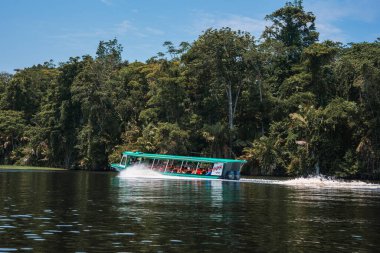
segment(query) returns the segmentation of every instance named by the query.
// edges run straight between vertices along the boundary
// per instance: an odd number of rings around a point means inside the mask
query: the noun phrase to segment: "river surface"
[[[172,179],[148,176],[119,175],[115,173],[64,172],[0,171],[0,252],[380,252],[380,185],[357,182],[340,182],[318,178],[287,180],[244,179],[240,182],[206,180]]]

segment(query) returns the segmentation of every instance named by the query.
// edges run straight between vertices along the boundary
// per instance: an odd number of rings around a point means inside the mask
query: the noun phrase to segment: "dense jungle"
[[[206,30],[193,42],[183,42],[178,45],[169,41],[163,42],[163,50],[144,62],[129,62],[122,59],[123,46],[115,39],[100,41],[95,55],[73,56],[65,62],[56,63],[52,60],[10,73],[0,72],[0,164],[13,164],[58,167],[69,169],[106,170],[109,163],[120,160],[120,153],[125,150],[198,156],[239,158],[248,160],[242,171],[247,175],[302,176],[318,173],[338,177],[375,179],[380,177],[380,39],[370,42],[344,44],[338,41],[320,41],[314,14],[304,9],[301,1],[294,1],[266,16],[268,24],[258,39],[247,32],[223,28]],[[124,46],[128,55],[128,45]]]

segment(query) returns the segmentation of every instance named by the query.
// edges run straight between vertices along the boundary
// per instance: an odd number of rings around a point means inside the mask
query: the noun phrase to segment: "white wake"
[[[281,185],[298,188],[309,188],[332,189],[375,190],[380,190],[380,184],[364,182],[362,181],[350,181],[337,179],[321,176],[312,176],[310,177],[302,177],[293,179],[283,180],[261,179],[253,179],[241,178],[240,182],[244,183],[268,184],[275,185]],[[163,175],[158,172],[152,170],[146,165],[142,164],[139,164],[129,167],[119,173],[118,177],[127,179],[136,178],[164,179],[174,179],[197,180],[205,180],[200,178],[194,178],[174,176]],[[229,180],[221,180],[224,181],[231,181]],[[239,181],[232,180],[235,182],[239,182]]]
[[[355,189],[380,190],[380,184],[364,182],[362,181],[349,181],[320,176],[314,176],[305,178],[304,177],[286,180],[281,180],[259,179],[241,179],[241,182],[246,182],[262,184],[268,184],[283,185],[292,187],[303,188],[315,188],[338,189]]]
[[[177,176],[163,175],[156,171],[151,170],[149,166],[147,165],[141,164],[137,164],[131,166],[124,170],[120,172],[118,176],[119,178],[128,179],[144,178],[149,179],[166,179],[187,180],[217,180],[214,178],[203,178],[189,177],[183,176],[183,177],[176,175]]]
[[[161,179],[168,178],[168,176],[163,175],[157,172],[152,170],[147,166],[143,164],[137,164],[132,166],[131,166],[124,170],[119,173],[118,177],[123,178],[152,178]]]

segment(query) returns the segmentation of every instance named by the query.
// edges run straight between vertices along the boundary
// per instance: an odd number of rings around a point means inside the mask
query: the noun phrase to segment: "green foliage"
[[[113,147],[117,144],[120,133],[120,119],[115,109],[115,101],[112,100],[113,90],[112,84],[113,72],[116,71],[120,62],[121,46],[117,44],[116,40],[105,42],[100,42],[97,53],[98,57],[95,60],[89,57],[85,59],[85,64],[83,69],[76,77],[71,88],[73,103],[80,105],[81,110],[80,115],[80,119],[83,123],[81,125],[81,129],[78,134],[78,142],[76,147],[79,151],[79,166],[86,169],[99,169],[107,165],[107,158]]]
[[[19,147],[22,143],[26,123],[24,119],[24,114],[21,112],[9,110],[0,110],[0,162],[4,164],[10,164],[14,162],[14,154],[11,153]]]
[[[233,31],[229,28],[223,28],[218,30],[214,29],[207,29],[194,43],[187,53],[183,57],[185,63],[191,76],[191,81],[194,86],[202,86],[193,88],[204,91],[203,94],[197,94],[197,98],[203,106],[204,109],[199,111],[205,118],[212,119],[206,124],[213,124],[224,119],[228,119],[229,136],[228,145],[230,151],[232,149],[234,138],[233,134],[235,126],[235,120],[237,113],[241,94],[244,88],[251,83],[250,77],[254,74],[255,70],[250,69],[248,61],[253,59],[247,55],[250,50],[254,50],[255,42],[253,38],[249,33],[238,31]]]
[[[187,154],[188,149],[188,145],[189,133],[183,130],[176,124],[166,122],[164,123],[161,122],[156,125],[150,123],[142,132],[142,136],[138,138],[137,142],[137,146],[140,147],[139,150],[144,150],[155,153],[182,154],[182,155]]]
[[[317,41],[319,35],[316,31],[315,24],[315,17],[313,13],[304,11],[301,0],[292,2],[287,2],[285,6],[266,16],[266,20],[271,22],[272,24],[266,27],[262,35],[264,42],[261,46],[261,50],[265,52],[266,60],[269,64],[268,73],[268,83],[274,96],[278,96],[283,98],[287,96],[292,92],[297,92],[302,91],[302,87],[307,83],[310,78],[307,74],[296,78],[292,76],[300,69],[299,65],[304,48],[307,48]],[[289,78],[294,80],[287,80]]]
[[[357,104],[339,98],[334,100],[325,108],[321,108],[317,109],[313,106],[299,106],[298,111],[290,114],[289,117],[279,122],[272,124],[268,136],[255,141],[251,147],[245,150],[246,154],[253,159],[262,167],[266,168],[271,174],[274,169],[286,171],[288,175],[304,175],[316,173],[322,173],[331,175],[336,174],[341,176],[355,174],[357,170],[351,168],[356,168],[357,160],[354,159],[352,153],[358,143],[358,140],[355,134],[359,117]],[[342,173],[341,168],[345,168]]]
[[[283,168],[283,162],[281,159],[280,151],[279,147],[278,142],[275,142],[274,138],[270,138],[263,136],[258,139],[254,141],[252,147],[248,148],[248,147],[244,149],[244,154],[243,158],[247,159],[251,165],[257,168],[256,174],[261,175],[271,175],[276,174],[277,170],[282,166]]]
[[[124,150],[180,154],[200,154],[211,157],[243,157],[249,161],[243,171],[249,174],[272,175],[307,175],[317,173],[347,177],[380,178],[380,41],[343,45],[338,42],[326,41],[319,43],[314,14],[303,9],[302,1],[292,1],[266,17],[270,23],[264,30],[261,41],[256,41],[249,33],[226,28],[205,30],[192,44],[182,42],[178,46],[169,41],[164,42],[165,50],[145,62],[128,63],[121,59],[122,47],[117,40],[100,41],[95,58],[88,55],[72,58],[56,66],[52,61],[16,71],[14,75],[0,72],[0,163],[100,170],[105,169],[109,161],[116,162]]]
[[[266,16],[266,20],[271,21],[272,25],[266,28],[262,36],[266,39],[273,39],[281,42],[287,47],[293,47],[299,49],[309,46],[318,40],[318,34],[315,27],[315,17],[313,13],[309,12],[305,12],[302,5],[302,1],[294,1],[293,3],[287,2],[285,6],[277,10],[271,14]]]

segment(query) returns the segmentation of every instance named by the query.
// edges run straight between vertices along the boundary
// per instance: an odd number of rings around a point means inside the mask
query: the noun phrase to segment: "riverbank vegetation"
[[[47,171],[59,171],[64,170],[66,169],[60,168],[55,168],[45,167],[29,166],[11,165],[0,165],[0,171],[3,170],[30,170]]]
[[[345,177],[379,178],[380,172],[380,41],[344,44],[334,41],[319,41],[313,13],[305,11],[301,1],[293,1],[267,16],[268,25],[260,38],[255,38],[248,33],[227,28],[206,30],[192,43],[185,42],[175,45],[169,41],[164,43],[165,53],[160,53],[144,62],[126,62],[121,57],[122,47],[116,39],[100,42],[95,56],[72,57],[68,61],[56,65],[50,62],[18,70],[14,74],[0,73],[0,164],[17,164],[98,170],[105,169],[110,161],[119,160],[121,151],[126,150],[219,157],[246,158],[249,162],[244,169],[246,174],[265,175],[303,175],[315,173]]]

